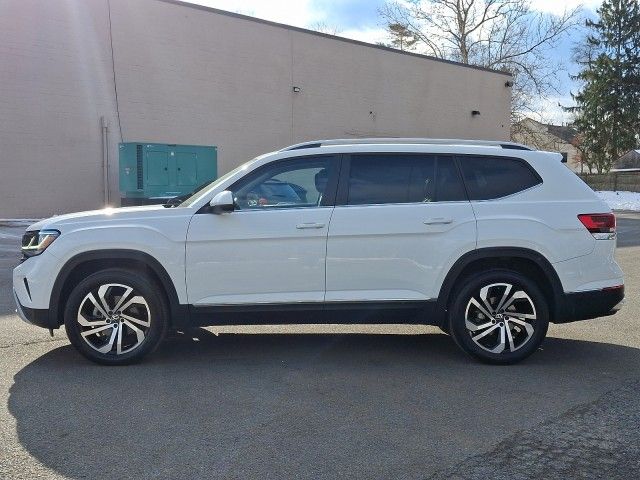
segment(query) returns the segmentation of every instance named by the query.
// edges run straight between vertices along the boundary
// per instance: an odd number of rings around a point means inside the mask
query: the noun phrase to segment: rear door
[[[355,154],[345,158],[342,169],[337,201],[330,225],[327,248],[327,282],[326,302],[373,302],[424,301],[436,299],[444,276],[450,267],[462,254],[476,248],[476,229],[475,218],[453,157],[422,154],[377,153],[373,154]]]

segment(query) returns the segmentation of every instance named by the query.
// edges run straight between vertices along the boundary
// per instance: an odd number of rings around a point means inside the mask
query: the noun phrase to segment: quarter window
[[[512,158],[500,157],[470,156],[458,157],[470,200],[484,200],[500,198],[522,191],[542,183],[542,181],[524,161]]]
[[[352,155],[349,176],[348,205],[411,203],[429,203],[437,201],[455,201],[466,200],[463,186],[452,158],[429,155],[375,154],[368,155]]]

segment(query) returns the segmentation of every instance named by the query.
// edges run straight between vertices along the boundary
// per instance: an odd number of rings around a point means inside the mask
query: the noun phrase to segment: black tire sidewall
[[[467,353],[476,358],[488,363],[499,364],[510,364],[518,362],[533,354],[539,347],[546,336],[549,320],[549,310],[548,303],[544,295],[536,283],[520,273],[507,270],[492,270],[466,279],[456,292],[449,313],[449,325],[450,333],[459,347]],[[476,294],[481,288],[492,283],[509,283],[526,292],[534,303],[537,318],[533,336],[526,344],[516,351],[497,354],[490,353],[476,345],[471,338],[465,326],[465,312],[467,304],[472,295]]]
[[[123,365],[137,362],[157,348],[165,336],[168,328],[168,309],[163,295],[158,285],[150,278],[143,274],[124,269],[106,269],[90,275],[78,283],[72,291],[67,300],[64,311],[64,319],[65,329],[71,343],[85,357],[97,363],[108,365]],[[77,321],[77,314],[81,303],[87,293],[98,286],[109,283],[119,283],[132,287],[144,297],[148,304],[151,315],[151,325],[142,344],[133,351],[119,355],[103,354],[91,348],[81,336],[81,328]]]

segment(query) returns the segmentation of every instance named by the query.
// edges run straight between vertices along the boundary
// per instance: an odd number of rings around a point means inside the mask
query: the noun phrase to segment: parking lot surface
[[[51,478],[311,478],[434,479],[637,478],[640,470],[640,329],[640,214],[620,214],[618,260],[626,275],[627,305],[616,316],[564,325],[552,325],[542,349],[520,365],[501,367],[480,364],[463,355],[447,336],[428,326],[305,326],[208,328],[171,336],[154,355],[141,364],[127,367],[102,367],[89,363],[71,348],[62,329],[51,339],[47,331],[22,323],[13,312],[10,272],[18,260],[18,244],[24,225],[0,224],[0,478],[14,479]]]

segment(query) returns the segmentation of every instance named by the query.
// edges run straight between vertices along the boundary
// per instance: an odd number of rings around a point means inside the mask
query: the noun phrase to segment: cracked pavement
[[[122,368],[99,367],[86,361],[70,347],[63,330],[50,339],[47,331],[23,323],[14,315],[9,273],[18,260],[17,247],[24,226],[0,225],[0,479],[109,478],[310,478],[434,479],[637,478],[640,470],[640,399],[640,335],[637,325],[640,312],[640,214],[620,214],[618,259],[626,275],[627,306],[616,316],[552,327],[542,349],[522,364],[506,367],[482,365],[462,355],[450,339],[433,328],[416,326],[297,326],[208,328],[169,337],[157,353],[141,364]]]
[[[526,431],[516,433],[503,440],[490,451],[468,458],[451,468],[429,477],[430,479],[467,480],[483,480],[489,478],[496,480],[510,480],[552,478],[571,478],[621,480],[637,478],[640,471],[640,431],[636,427],[640,418],[640,401],[638,397],[640,381],[636,380],[627,382],[590,403],[575,407],[557,417]]]

